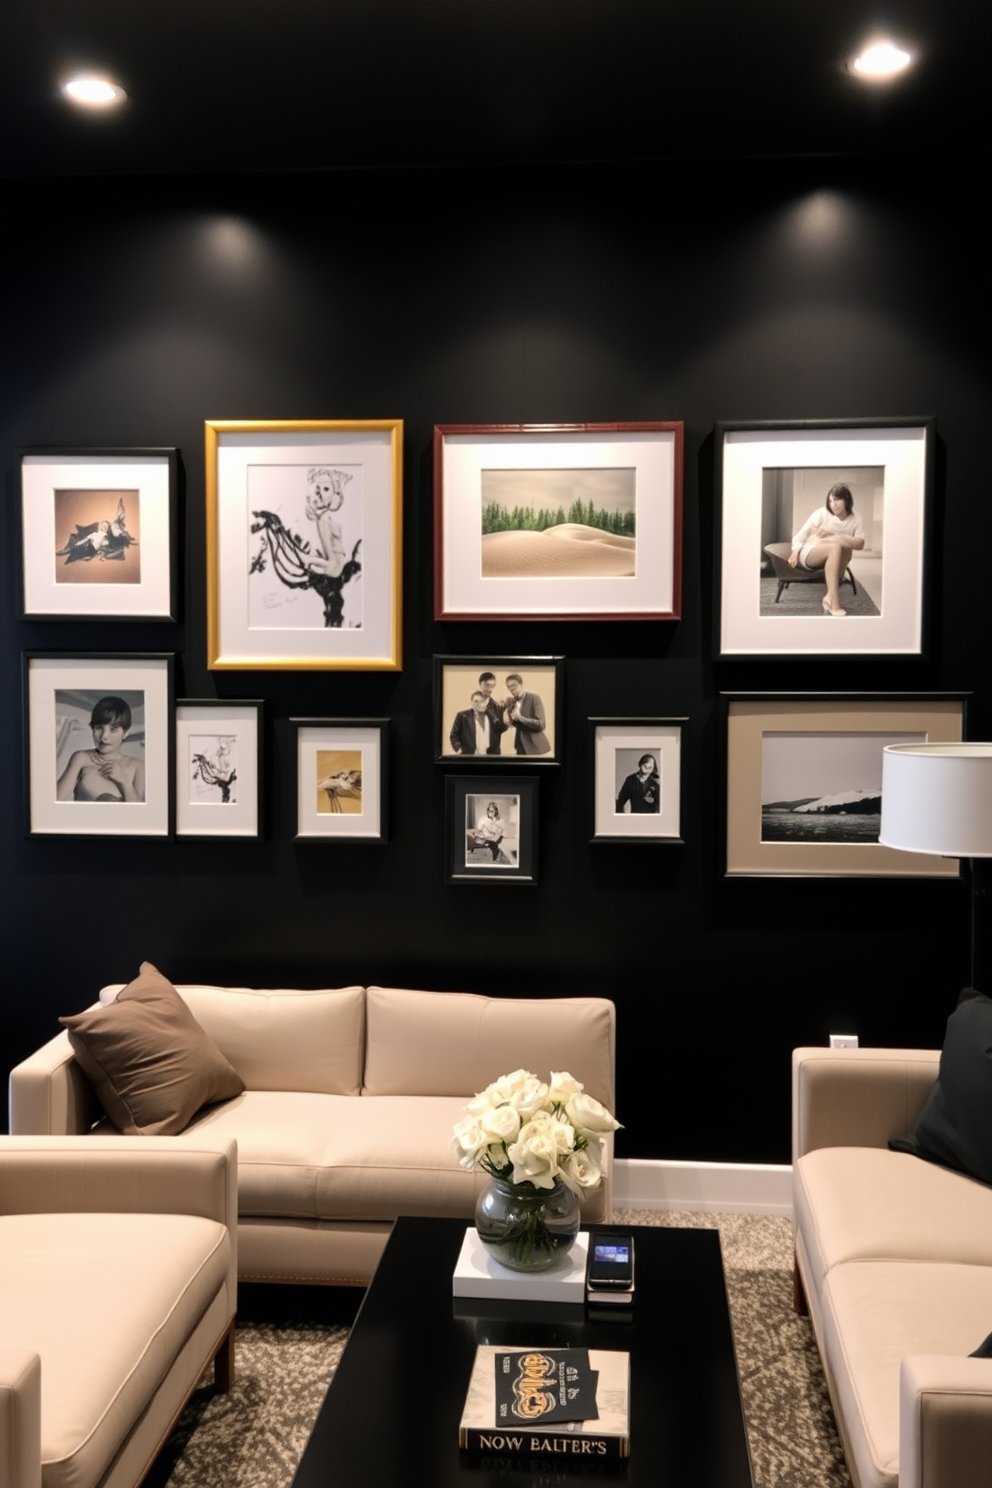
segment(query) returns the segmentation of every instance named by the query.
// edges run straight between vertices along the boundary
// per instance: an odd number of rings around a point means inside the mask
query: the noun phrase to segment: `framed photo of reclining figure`
[[[208,666],[216,670],[397,670],[401,669],[402,491],[402,420],[207,421],[206,425]]]
[[[27,619],[173,621],[177,618],[175,545],[178,451],[174,448],[98,449],[98,448],[31,448],[21,451],[22,616]]]
[[[295,718],[290,720],[295,742],[297,821],[296,841],[365,843],[382,844],[388,839],[387,799],[389,719],[331,719]]]
[[[715,655],[719,659],[784,656],[821,657],[925,656],[927,641],[935,423],[931,417],[835,421],[723,422],[716,425]]]

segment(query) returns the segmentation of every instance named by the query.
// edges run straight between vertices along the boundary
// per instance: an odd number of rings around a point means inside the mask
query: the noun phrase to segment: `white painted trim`
[[[613,1164],[613,1208],[788,1215],[792,1214],[792,1169],[790,1165],[728,1164],[666,1160],[618,1159]]]

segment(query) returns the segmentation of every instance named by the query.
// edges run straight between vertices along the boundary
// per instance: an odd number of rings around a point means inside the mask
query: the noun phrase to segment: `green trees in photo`
[[[482,534],[510,531],[543,531],[566,523],[589,526],[614,535],[629,537],[635,537],[635,513],[596,509],[592,501],[586,502],[576,498],[567,511],[560,505],[555,509],[514,506],[512,509],[496,501],[486,503],[482,510]]]

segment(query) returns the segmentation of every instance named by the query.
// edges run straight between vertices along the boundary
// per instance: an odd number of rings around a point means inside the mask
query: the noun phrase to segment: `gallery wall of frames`
[[[179,981],[278,986],[398,985],[527,997],[602,993],[617,1001],[620,1155],[748,1162],[788,1161],[790,1048],[852,1031],[866,1044],[936,1045],[969,968],[969,895],[957,863],[896,853],[878,845],[881,748],[892,742],[990,737],[988,361],[979,323],[985,273],[960,194],[914,168],[777,162],[712,179],[673,165],[499,172],[94,183],[67,225],[51,182],[15,185],[18,268],[0,288],[4,303],[3,899],[2,1047],[8,1067],[145,958]]]

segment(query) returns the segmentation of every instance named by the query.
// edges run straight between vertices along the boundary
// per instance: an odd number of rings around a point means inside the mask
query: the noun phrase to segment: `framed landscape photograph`
[[[964,738],[964,697],[960,694],[905,695],[887,694],[724,694],[727,804],[726,875],[958,877],[960,861],[883,847],[880,842],[882,750],[892,744],[959,742]]]
[[[440,425],[434,431],[435,553],[435,616],[437,620],[679,619],[681,602],[683,424],[679,421],[556,425]]]
[[[210,421],[206,422],[208,665],[211,669],[397,670],[401,669],[402,502],[402,420]]]
[[[591,787],[592,843],[681,843],[681,737],[686,718],[591,718]]]
[[[173,656],[166,654],[68,654],[24,653],[24,704],[28,831],[31,836],[112,836],[169,837],[172,825],[172,734]]]
[[[519,885],[537,883],[538,835],[538,777],[507,775],[487,777],[450,775],[446,778],[445,849],[446,853],[445,884],[482,882]]]
[[[933,418],[717,424],[715,621],[716,653],[719,658],[782,656],[924,656],[927,639],[935,426]]]
[[[176,781],[176,833],[177,837],[254,838],[260,836],[260,753],[261,723],[264,705],[261,700],[220,702],[184,699],[176,702],[175,749]]]
[[[21,544],[22,616],[31,619],[167,621],[176,620],[176,524],[178,452],[175,448],[135,449],[30,448],[21,452]]]
[[[385,843],[387,839],[388,719],[290,719],[295,743],[297,816],[296,841],[336,841]]]
[[[555,765],[561,763],[563,744],[559,723],[563,718],[564,657],[508,657],[482,654],[478,656],[434,656],[435,763],[478,765],[482,756],[485,767]]]

